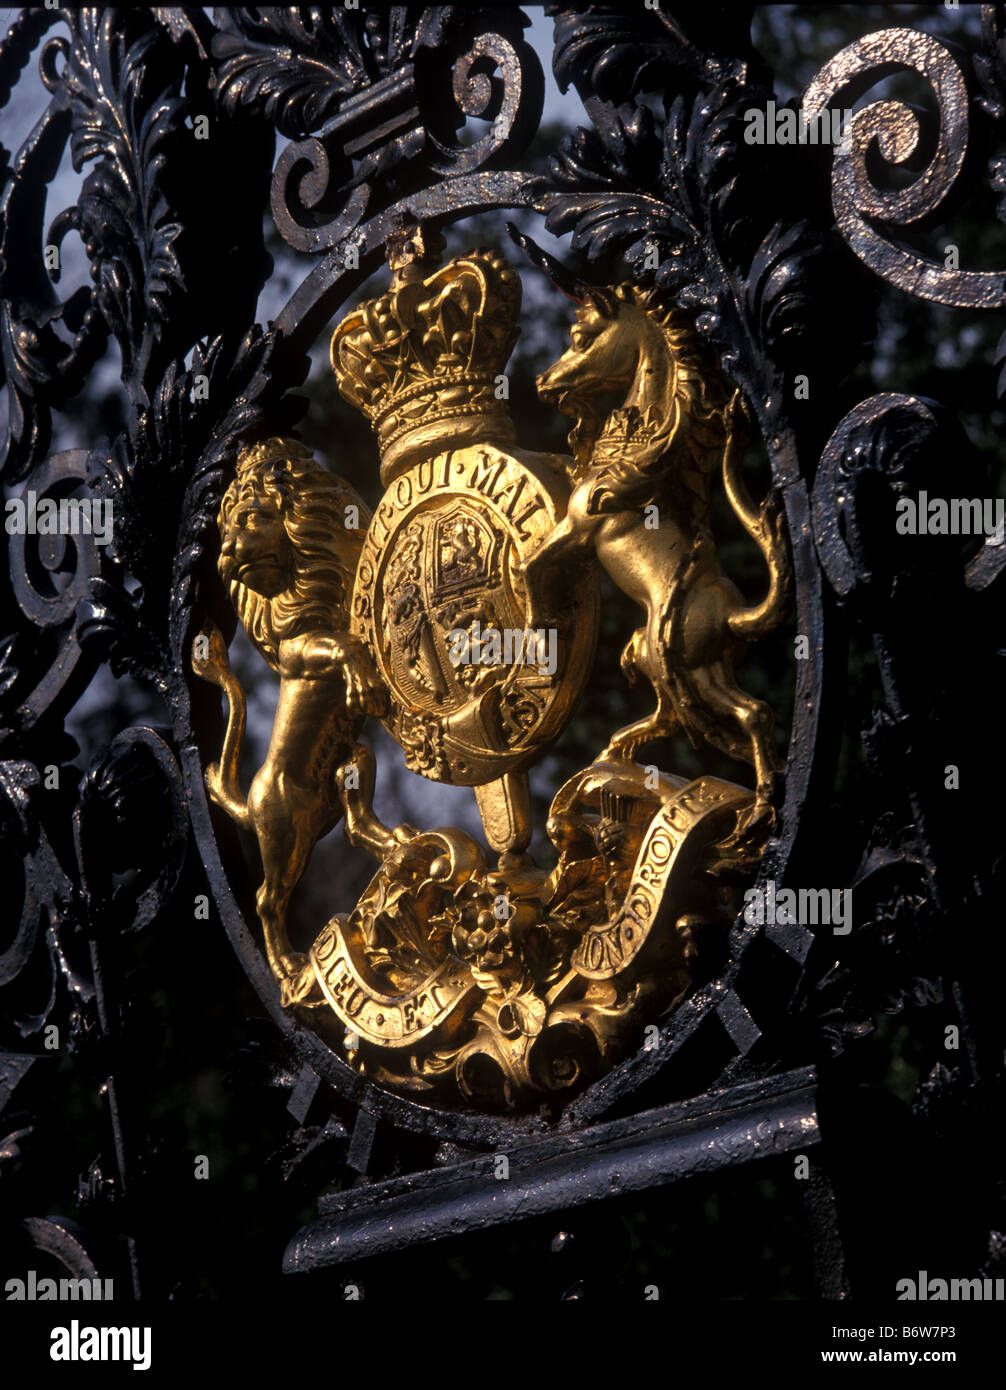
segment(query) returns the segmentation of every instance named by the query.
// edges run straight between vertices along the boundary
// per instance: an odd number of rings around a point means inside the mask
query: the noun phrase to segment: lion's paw
[[[284,1008],[311,1003],[311,995],[317,992],[317,978],[312,963],[308,957],[300,953],[292,953],[281,958],[281,967],[284,973],[279,981],[280,987],[281,1004]]]

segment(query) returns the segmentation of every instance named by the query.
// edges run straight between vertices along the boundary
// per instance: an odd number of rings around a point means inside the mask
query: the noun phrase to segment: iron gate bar
[[[302,1274],[406,1249],[414,1245],[522,1221],[546,1213],[567,1210],[789,1152],[820,1144],[817,1108],[818,1090],[814,1068],[807,1067],[619,1120],[516,1147],[506,1154],[510,1176],[497,1179],[491,1174],[495,1156],[486,1156],[448,1167],[322,1197],[318,1203],[323,1216],[297,1233],[284,1254],[283,1271]]]

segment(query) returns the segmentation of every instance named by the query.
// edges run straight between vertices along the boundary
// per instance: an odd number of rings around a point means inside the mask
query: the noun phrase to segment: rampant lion
[[[222,635],[213,625],[193,643],[193,670],[220,687],[229,699],[229,713],[220,761],[207,768],[206,779],[211,796],[240,826],[255,831],[265,874],[256,900],[269,963],[280,984],[284,1003],[296,1002],[307,985],[306,959],[292,951],[285,928],[288,904],[316,841],[335,826],[342,814],[336,771],[361,748],[353,743],[365,716],[383,714],[387,695],[364,644],[349,632],[349,601],[370,513],[348,483],[320,467],[305,446],[291,439],[272,438],[240,451],[235,475],[222,500],[218,517],[221,544],[219,571],[248,637],[280,679],[279,698],[267,758],[254,777],[246,800],[240,790],[238,766],[246,715],[245,694],[230,667]]]

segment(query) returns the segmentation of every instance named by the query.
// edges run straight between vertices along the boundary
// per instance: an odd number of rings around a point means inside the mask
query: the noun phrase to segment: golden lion
[[[248,637],[280,679],[280,691],[268,753],[244,800],[240,790],[238,766],[246,715],[245,695],[229,664],[223,637],[214,626],[195,640],[192,665],[197,674],[220,687],[228,697],[229,713],[220,761],[207,768],[206,779],[211,796],[239,825],[256,833],[265,875],[256,900],[269,963],[280,984],[284,1004],[297,1001],[309,983],[306,958],[292,951],[286,932],[286,909],[316,841],[334,827],[343,812],[335,773],[352,754],[364,751],[353,742],[366,714],[383,714],[387,695],[364,644],[349,632],[348,604],[370,513],[356,492],[344,481],[320,467],[303,444],[274,437],[240,452],[235,477],[223,497],[217,521],[222,542],[218,568]],[[347,529],[347,507],[357,507],[356,527]]]

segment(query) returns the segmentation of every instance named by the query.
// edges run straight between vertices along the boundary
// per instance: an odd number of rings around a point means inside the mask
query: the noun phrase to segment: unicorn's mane
[[[673,386],[666,419],[653,430],[660,446],[628,447],[611,452],[596,474],[596,488],[614,494],[620,506],[629,507],[650,501],[669,506],[696,525],[704,522],[708,512],[709,476],[721,459],[726,438],[725,411],[728,397],[726,385],[716,357],[696,327],[694,315],[670,302],[658,291],[623,285],[591,294],[597,311],[610,318],[616,317],[622,304],[635,306],[642,311],[660,332],[673,364]]]

